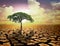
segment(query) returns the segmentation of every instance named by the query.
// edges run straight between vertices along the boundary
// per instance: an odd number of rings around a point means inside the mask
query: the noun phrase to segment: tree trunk
[[[21,24],[20,27],[21,25],[20,30],[21,35],[22,33],[22,22],[21,20]]]

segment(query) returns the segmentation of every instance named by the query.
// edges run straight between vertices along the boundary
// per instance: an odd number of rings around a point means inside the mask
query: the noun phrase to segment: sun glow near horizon
[[[14,13],[19,12],[23,12],[28,14],[29,12],[29,10],[27,9],[19,9],[13,12]]]

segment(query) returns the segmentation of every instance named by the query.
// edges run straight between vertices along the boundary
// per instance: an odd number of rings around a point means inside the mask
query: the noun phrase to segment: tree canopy
[[[9,19],[14,21],[15,22],[23,22],[21,21],[25,19],[30,21],[33,22],[33,20],[31,16],[25,13],[21,12],[16,12],[18,13],[15,13],[11,15],[8,16]]]

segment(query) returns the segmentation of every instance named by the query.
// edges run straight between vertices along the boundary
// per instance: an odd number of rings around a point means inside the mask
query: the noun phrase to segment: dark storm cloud
[[[8,5],[20,4],[27,4],[27,0],[0,0],[0,5],[5,5],[3,4]]]
[[[56,3],[60,2],[60,0],[37,0],[39,3],[40,1],[41,7],[48,8],[52,9],[50,8],[52,8],[51,2],[58,2]]]
[[[9,6],[10,5],[15,6],[17,3],[17,5],[20,4],[26,4],[27,5],[28,4],[28,0],[0,0],[0,6],[5,5]],[[46,8],[52,8],[51,2],[58,2],[56,3],[60,2],[60,0],[38,0],[36,1],[40,2],[41,5],[39,6]]]

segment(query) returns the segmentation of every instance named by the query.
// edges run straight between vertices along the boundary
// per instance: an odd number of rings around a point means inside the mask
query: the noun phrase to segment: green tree
[[[21,24],[20,31],[23,31],[22,30],[22,20],[26,19],[27,20],[31,21],[32,23],[34,21],[31,16],[25,13],[21,12],[16,12],[18,13],[15,13],[11,15],[10,14],[7,18],[13,21],[14,22],[19,22]],[[23,32],[21,32],[21,33],[22,33]]]

